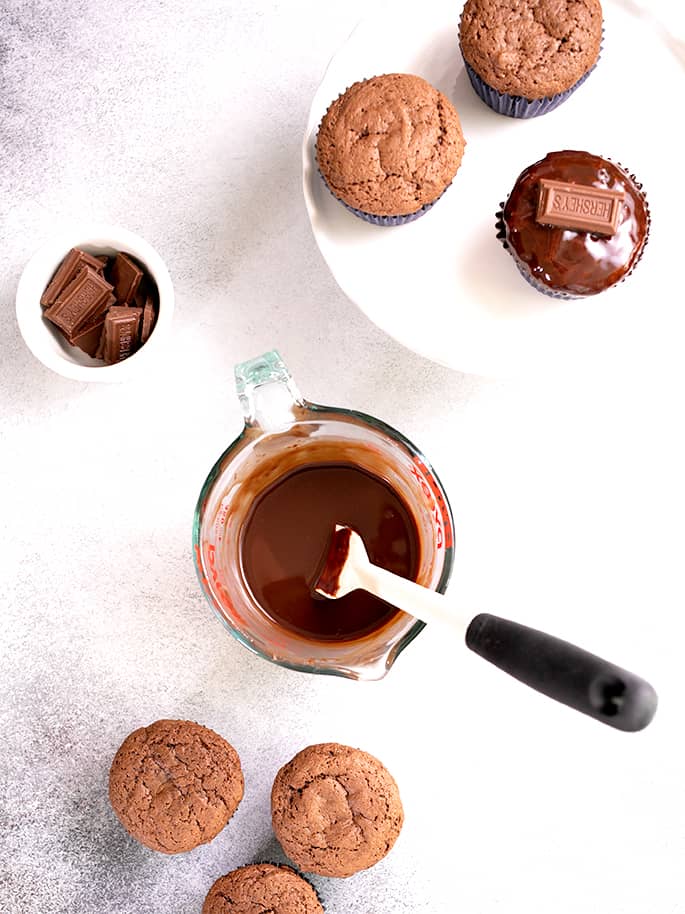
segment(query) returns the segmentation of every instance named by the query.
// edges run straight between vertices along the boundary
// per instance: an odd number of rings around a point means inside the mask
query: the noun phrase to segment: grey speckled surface
[[[329,55],[346,36],[365,5],[201,0],[117,0],[106,2],[4,0],[0,9],[0,340],[0,505],[2,624],[0,639],[0,908],[4,914],[197,913],[213,879],[242,862],[283,859],[270,831],[268,795],[276,769],[307,743],[333,739],[359,746],[381,757],[399,782],[408,817],[395,850],[376,868],[346,881],[316,879],[329,914],[483,914],[524,911],[528,914],[670,914],[683,910],[682,663],[683,370],[679,359],[656,357],[639,367],[542,383],[487,382],[436,367],[389,340],[340,294],[317,251],[301,200],[299,147],[308,105]],[[263,663],[229,638],[212,617],[198,590],[190,555],[190,522],[197,493],[210,465],[242,424],[231,378],[233,364],[278,344],[306,396],[379,414],[419,443],[435,464],[450,494],[459,528],[454,597],[565,635],[653,679],[663,698],[657,720],[642,736],[623,736],[541,699],[429,630],[416,641],[384,682],[367,685],[297,674]],[[34,249],[67,222],[92,218],[121,223],[152,241],[170,266],[178,301],[169,357],[154,375],[119,386],[86,385],[61,379],[38,364],[23,345],[13,317],[13,298],[20,270]],[[160,857],[129,840],[107,807],[107,770],[114,752],[129,730],[163,716],[193,718],[219,731],[239,749],[246,777],[246,796],[232,822],[212,844],[177,858]]]

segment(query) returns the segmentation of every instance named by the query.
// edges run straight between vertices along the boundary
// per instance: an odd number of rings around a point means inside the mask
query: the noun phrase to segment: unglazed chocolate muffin
[[[110,770],[109,795],[114,812],[130,835],[151,849],[169,854],[187,851],[210,841],[222,830],[234,813],[242,799],[244,783],[239,757],[232,746],[212,730],[190,721],[161,720],[130,733],[116,753]]]
[[[260,863],[239,868],[218,879],[211,888],[203,905],[202,914],[323,914],[323,908],[313,887],[289,867]]]
[[[547,113],[566,100],[587,77],[598,61],[602,37],[602,10],[599,0],[467,0],[460,21],[460,47],[473,88],[485,103],[499,113],[515,117],[530,117]]]
[[[539,291],[557,298],[575,298],[595,295],[621,282],[632,272],[642,255],[649,234],[650,216],[642,185],[621,166],[604,158],[582,151],[565,150],[551,153],[527,168],[519,175],[498,219],[498,236],[513,257],[522,275]]]
[[[395,843],[403,824],[403,810],[397,786],[389,772],[376,758],[361,750],[334,743],[311,745],[300,752],[278,772],[273,785],[271,798],[272,822],[275,834],[288,857],[303,870],[325,876],[346,877],[372,866],[383,858]]]
[[[451,183],[461,163],[465,145],[458,114],[446,96],[417,75],[390,74],[374,77],[354,84],[329,107],[321,122],[316,143],[316,154],[319,170],[330,191],[349,209],[365,220],[380,225],[399,225],[417,218],[428,210]]]

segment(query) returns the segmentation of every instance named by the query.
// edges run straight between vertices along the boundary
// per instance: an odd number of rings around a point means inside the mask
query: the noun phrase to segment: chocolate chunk
[[[106,316],[104,312],[91,319],[82,329],[76,331],[74,335],[68,338],[68,342],[73,346],[77,347],[92,357],[96,357],[102,335],[104,323]],[[115,301],[113,295],[111,300]]]
[[[45,312],[45,317],[57,326],[69,337],[96,315],[103,312],[107,306],[112,287],[98,272],[88,266],[82,269],[63,291],[54,303]]]
[[[143,272],[132,259],[125,254],[118,253],[112,266],[110,276],[117,300],[121,305],[128,304],[132,301],[143,276]]]
[[[132,355],[138,346],[138,331],[142,312],[140,308],[123,306],[114,306],[109,308],[105,318],[104,326],[98,354],[108,364],[114,364]]]
[[[94,259],[100,263],[98,268],[102,273],[107,269],[109,265],[110,259],[107,255],[97,255]]]
[[[608,236],[614,235],[620,221],[625,194],[623,190],[612,190],[592,185],[582,185],[562,182],[544,178],[539,181],[539,194],[536,221],[541,224]]]
[[[79,249],[72,248],[61,263],[40,299],[40,304],[44,307],[48,307],[54,303],[65,288],[76,276],[83,267],[88,266],[95,270],[100,270],[101,266],[98,259]]]
[[[156,311],[152,297],[148,295],[146,298],[142,313],[142,317],[140,335],[140,344],[143,345],[148,339],[153,329],[156,317]]]
[[[68,342],[72,345],[78,347],[92,357],[97,357],[97,354],[101,340],[104,323],[106,317],[107,309],[116,303],[115,296],[110,293],[105,304],[105,308],[90,319],[70,336],[66,337]]]

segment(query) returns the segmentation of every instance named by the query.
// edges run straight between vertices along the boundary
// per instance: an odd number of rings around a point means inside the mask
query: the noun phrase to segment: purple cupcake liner
[[[417,211],[413,213],[402,215],[390,216],[370,214],[352,207],[348,204],[336,197],[343,205],[346,209],[361,219],[371,224],[381,226],[397,226],[406,224],[414,221],[422,216],[432,208],[437,200],[424,205]]]
[[[493,110],[499,114],[515,118],[524,119],[540,116],[550,112],[563,103],[585,81],[595,68],[596,64],[589,70],[571,87],[567,90],[550,97],[530,100],[524,97],[499,92],[487,84],[464,59],[465,67],[472,86],[479,97]]]
[[[350,212],[359,218],[371,224],[381,226],[400,226],[415,221],[431,209],[444,193],[444,191],[435,200],[423,205],[418,211],[409,214],[401,215],[379,215],[371,214],[355,208],[348,204],[334,193],[328,184],[321,172],[319,170],[319,174],[324,184],[333,197],[345,207]]]
[[[565,292],[552,290],[550,287],[541,282],[536,281],[527,269],[519,262],[517,258],[512,256],[515,264],[522,277],[537,291],[551,298],[558,300],[574,300],[591,296],[585,296],[575,295]]]

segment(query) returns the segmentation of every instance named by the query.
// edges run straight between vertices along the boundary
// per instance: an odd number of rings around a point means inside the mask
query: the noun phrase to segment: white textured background
[[[310,100],[328,58],[364,11],[365,3],[140,0],[2,0],[0,7],[0,500],[2,624],[0,628],[0,910],[5,914],[197,913],[212,881],[234,866],[260,859],[282,860],[270,832],[268,796],[275,770],[306,744],[329,739],[360,746],[382,757],[399,782],[408,819],[396,849],[378,866],[347,881],[316,879],[329,914],[551,914],[671,914],[684,910],[685,802],[682,784],[684,544],[683,338],[670,338],[645,361],[588,374],[581,365],[566,379],[503,383],[462,376],[416,357],[380,333],[340,294],[317,252],[301,200],[299,147]],[[202,601],[190,557],[193,504],[208,468],[241,426],[231,366],[277,345],[307,398],[376,413],[415,440],[434,463],[450,495],[459,533],[453,591],[466,601],[568,637],[652,679],[662,702],[653,726],[640,735],[619,734],[539,697],[429,630],[414,643],[384,682],[367,685],[292,673],[260,661],[230,639]],[[84,385],[53,376],[30,356],[16,330],[12,302],[20,271],[33,250],[66,223],[90,218],[120,223],[146,237],[166,259],[176,287],[177,309],[168,359],[153,376],[118,386]],[[128,731],[162,716],[195,718],[226,736],[242,755],[246,796],[233,821],[212,844],[174,859],[156,855],[128,839],[105,800],[111,755]],[[674,264],[673,294],[682,298],[682,280]]]

